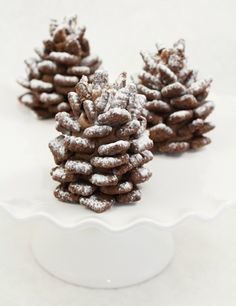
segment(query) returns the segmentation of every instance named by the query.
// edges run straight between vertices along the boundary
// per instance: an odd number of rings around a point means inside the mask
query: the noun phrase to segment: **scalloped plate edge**
[[[80,229],[91,227],[95,227],[99,229],[108,231],[109,232],[120,232],[125,231],[137,226],[142,226],[147,225],[156,227],[162,230],[168,230],[173,229],[178,226],[188,221],[194,220],[204,222],[210,221],[214,219],[220,215],[226,209],[232,207],[236,205],[236,201],[228,201],[217,209],[212,213],[194,212],[190,212],[185,214],[179,218],[172,222],[159,222],[154,220],[150,218],[139,218],[133,221],[126,225],[120,226],[112,227],[112,225],[100,220],[90,217],[84,219],[74,223],[70,224],[64,224],[52,216],[46,213],[42,212],[27,214],[23,216],[19,216],[17,213],[13,213],[10,209],[7,208],[7,204],[0,203],[0,209],[8,214],[12,218],[16,220],[25,222],[30,221],[41,221],[44,219],[50,222],[59,228],[67,230]]]

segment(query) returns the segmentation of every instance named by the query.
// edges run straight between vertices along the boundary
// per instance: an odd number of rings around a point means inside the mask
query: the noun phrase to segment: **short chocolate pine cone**
[[[206,100],[210,89],[211,79],[197,80],[197,72],[187,66],[185,51],[185,42],[181,39],[174,44],[172,48],[157,47],[157,51],[154,55],[141,53],[144,63],[143,71],[139,75],[139,79],[137,87],[139,93],[143,94],[147,97],[146,110],[146,116],[150,133],[150,137],[154,142],[154,151],[166,153],[181,153],[189,149],[198,149],[210,143],[210,138],[203,136],[215,126],[206,120],[209,114],[213,111],[214,107],[213,102]]]
[[[138,201],[141,197],[138,185],[151,178],[151,172],[142,165],[153,159],[151,151],[153,144],[146,129],[146,120],[143,115],[145,96],[137,94],[135,84],[126,84],[126,75],[122,73],[116,84],[109,84],[107,72],[97,70],[91,82],[85,75],[75,87],[76,92],[68,93],[68,99],[73,113],[61,112],[56,115],[57,129],[61,134],[55,139],[50,142],[49,146],[57,165],[51,172],[52,178],[60,183],[54,193],[58,199],[65,202],[82,204],[96,212],[102,212],[115,204],[126,204]]]
[[[66,18],[60,23],[56,20],[52,20],[49,29],[50,37],[43,41],[43,46],[35,50],[37,57],[25,60],[27,77],[19,80],[17,82],[28,90],[28,91],[19,97],[20,102],[27,106],[37,114],[38,118],[45,119],[54,117],[57,112],[62,111],[66,111],[70,110],[67,98],[67,94],[75,89],[74,87],[83,75],[91,77],[96,69],[100,66],[101,62],[98,57],[90,54],[90,48],[88,40],[85,37],[85,28],[81,28],[77,26],[77,16],[67,19]]]

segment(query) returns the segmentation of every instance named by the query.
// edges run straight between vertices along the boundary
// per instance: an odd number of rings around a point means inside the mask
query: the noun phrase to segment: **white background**
[[[99,54],[103,61],[103,65],[110,73],[112,79],[122,71],[137,73],[142,67],[139,50],[154,50],[156,42],[170,44],[179,38],[185,38],[187,43],[187,53],[193,66],[200,69],[201,75],[214,77],[212,90],[215,96],[235,96],[236,42],[235,27],[236,6],[235,1],[222,1],[153,0],[138,1],[128,0],[105,0],[91,1],[87,0],[59,1],[40,0],[8,1],[0,1],[0,33],[1,41],[0,54],[1,72],[0,91],[2,98],[7,90],[15,93],[16,97],[22,90],[15,85],[15,79],[24,72],[23,59],[33,55],[33,47],[38,46],[48,33],[48,23],[50,18],[61,18],[65,15],[78,14],[81,24],[87,26],[87,36],[90,41],[92,52]],[[0,217],[0,306],[65,306],[92,305],[97,306],[118,305],[137,306],[141,305],[182,306],[188,305],[199,306],[236,306],[236,234],[236,209],[230,209],[215,221],[209,224],[189,223],[179,226],[175,232],[176,244],[176,255],[170,267],[157,278],[139,286],[120,290],[90,290],[69,285],[55,279],[41,270],[34,261],[29,250],[30,225],[17,224],[1,212]],[[17,102],[1,100],[1,106]],[[220,100],[215,103],[225,103]]]

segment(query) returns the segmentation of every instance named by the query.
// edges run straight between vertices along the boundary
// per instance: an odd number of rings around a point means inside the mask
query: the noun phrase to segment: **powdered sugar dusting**
[[[93,195],[88,198],[85,198],[81,197],[80,200],[80,204],[84,205],[94,211],[98,212],[102,212],[112,206],[113,203],[114,205],[114,200],[110,199],[110,200],[103,199],[99,199],[96,195]]]
[[[53,90],[53,85],[51,83],[42,81],[41,80],[33,79],[30,82],[30,86],[32,90],[40,91],[45,92],[49,92]]]
[[[118,177],[115,175],[107,175],[96,173],[91,176],[90,181],[91,183],[97,186],[112,186],[117,184],[118,182]]]
[[[187,110],[180,110],[182,111],[178,111],[171,114],[169,118],[176,120],[181,121],[187,117],[189,117],[189,113],[190,114],[192,113]]]
[[[55,159],[58,160],[62,160],[66,158],[67,158],[68,154],[65,143],[65,137],[62,135],[59,136],[51,141],[50,140],[49,147],[53,154]]]
[[[69,186],[69,191],[78,195],[87,196],[89,196],[93,194],[96,189],[96,187],[91,185],[91,184],[83,182],[78,182],[80,183],[71,183]]]
[[[153,142],[149,137],[148,133],[144,133],[142,136],[136,139],[132,140],[131,145],[131,147],[135,154],[136,153],[141,152],[148,149],[151,149],[153,145]]]
[[[61,112],[56,114],[55,119],[61,126],[74,132],[79,132],[80,130],[80,125],[78,121],[68,113],[66,112]]]
[[[92,173],[92,169],[93,169],[89,162],[82,161],[68,160],[65,165],[65,168],[69,171],[73,172],[74,173],[88,175]]]
[[[199,118],[200,116],[200,118],[205,116],[205,114],[209,114],[214,108],[214,103],[211,101],[207,101],[207,102],[195,109],[195,113]]]
[[[54,52],[54,51],[49,54],[48,58],[51,60],[61,64],[74,65],[78,64],[80,60],[78,56],[73,55],[66,52]]]

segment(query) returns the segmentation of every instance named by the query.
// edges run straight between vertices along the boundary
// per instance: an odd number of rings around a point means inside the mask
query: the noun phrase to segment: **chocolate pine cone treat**
[[[69,19],[65,19],[61,24],[54,20],[50,23],[50,37],[43,41],[43,47],[35,50],[38,57],[28,59],[25,61],[27,72],[27,78],[18,80],[18,83],[27,89],[26,93],[19,97],[20,102],[27,106],[35,112],[39,118],[44,119],[54,117],[57,112],[62,111],[67,111],[70,109],[67,99],[67,94],[75,89],[74,87],[83,75],[92,76],[101,63],[98,57],[90,54],[90,48],[88,40],[85,37],[85,28],[77,27],[77,18],[75,17]]]
[[[50,142],[49,146],[57,165],[51,172],[52,178],[60,183],[53,194],[60,200],[64,202],[81,204],[98,213],[105,211],[114,204],[126,204],[140,201],[141,195],[138,185],[146,181],[151,177],[151,172],[143,165],[153,159],[151,151],[153,144],[146,129],[146,120],[143,115],[145,96],[137,94],[136,84],[126,84],[126,75],[122,74],[116,83],[112,85],[108,83],[108,76],[106,72],[97,70],[92,81],[89,81],[87,77],[83,76],[76,86],[75,91],[68,94],[68,99],[73,113],[61,112],[56,115],[56,128],[61,134],[55,139]]]
[[[144,63],[143,71],[139,75],[138,92],[145,95],[147,98],[146,108],[147,112],[146,116],[150,133],[150,137],[154,142],[154,151],[166,153],[180,153],[190,149],[198,149],[210,143],[210,139],[204,135],[215,127],[206,120],[208,116],[214,109],[214,104],[210,101],[206,100],[208,95],[212,79],[198,80],[196,71],[188,67],[185,54],[185,42],[181,39],[174,44],[172,48],[157,47],[157,51],[154,55],[141,53]]]

